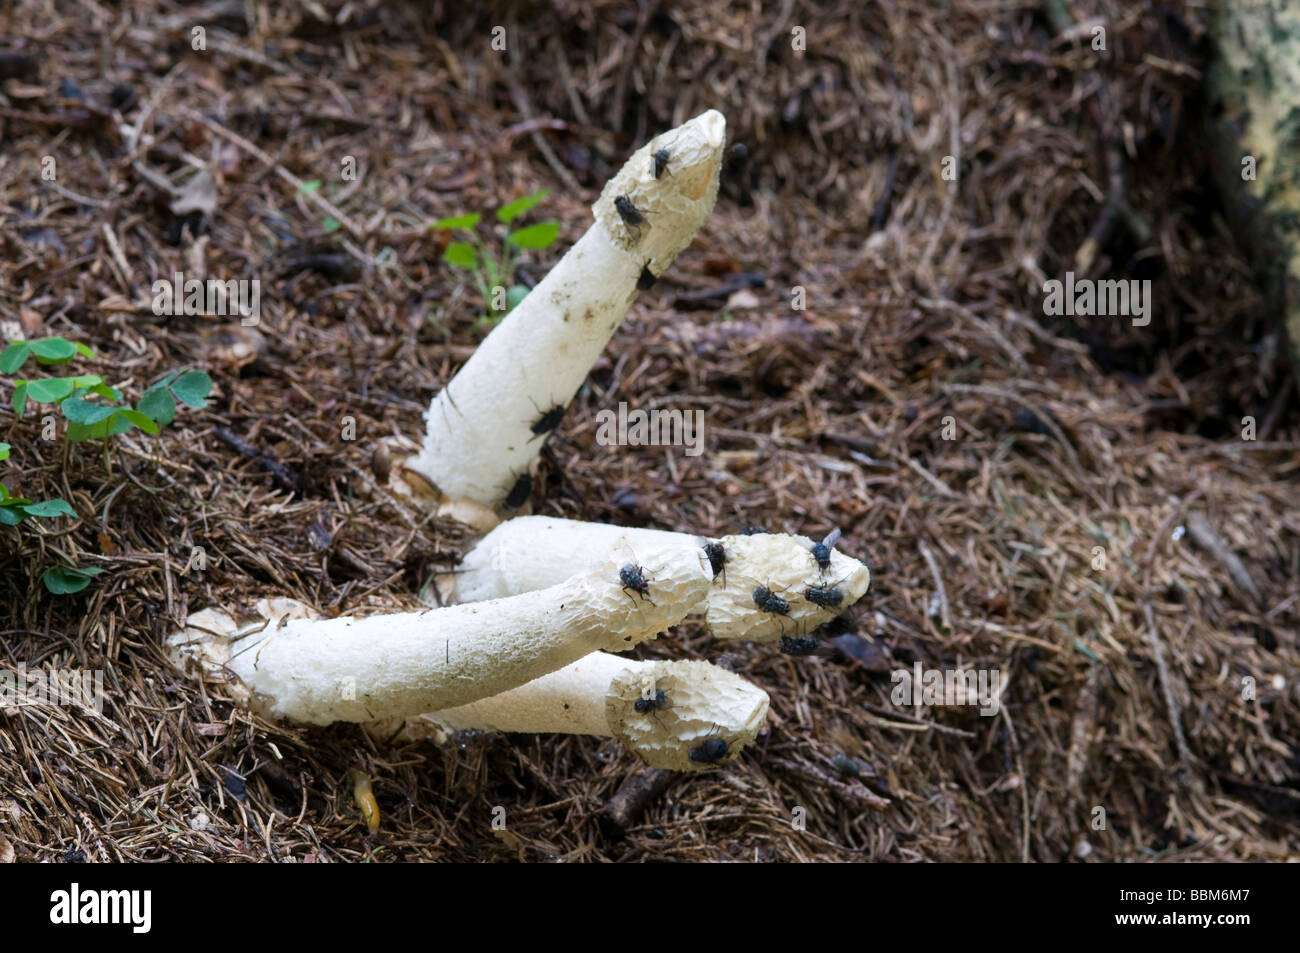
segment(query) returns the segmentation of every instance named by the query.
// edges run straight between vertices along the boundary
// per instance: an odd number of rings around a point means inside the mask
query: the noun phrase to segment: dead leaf
[[[203,332],[202,348],[208,359],[228,373],[235,374],[242,368],[264,355],[267,349],[266,338],[254,328],[236,325],[228,327],[220,327]]]
[[[734,310],[753,309],[760,306],[760,301],[756,295],[748,289],[742,289],[732,294],[728,299],[725,306],[726,310]]]
[[[44,318],[41,313],[32,308],[25,306],[20,306],[19,311],[20,322],[28,338],[36,337],[44,328]]]
[[[214,178],[205,168],[187,182],[170,206],[172,212],[177,215],[182,215],[197,211],[209,216],[214,211],[217,203],[217,191]]]

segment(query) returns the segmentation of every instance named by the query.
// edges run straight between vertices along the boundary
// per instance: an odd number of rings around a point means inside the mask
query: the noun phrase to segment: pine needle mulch
[[[185,411],[159,437],[120,437],[106,473],[98,447],[42,441],[42,416],[4,417],[5,484],[34,499],[65,497],[80,517],[0,529],[0,665],[104,670],[104,713],[39,705],[0,712],[0,837],[18,860],[1278,860],[1300,851],[1300,425],[1276,328],[1260,312],[1251,263],[1233,241],[1205,170],[1205,10],[1201,5],[1094,3],[1064,4],[790,3],[760,19],[750,4],[567,3],[472,18],[454,5],[371,1],[287,5],[120,3],[121,10],[18,0],[0,18],[0,291],[5,337],[63,334],[97,350],[79,370],[104,374],[131,397],[182,364],[208,369],[217,387],[206,411]],[[280,594],[331,612],[415,606],[434,565],[464,549],[464,532],[373,491],[368,462],[381,437],[422,433],[421,411],[485,334],[477,291],[445,264],[431,222],[551,187],[540,212],[562,220],[561,245],[523,262],[533,281],[586,229],[595,191],[641,141],[710,107],[725,113],[730,139],[747,144],[701,237],[635,306],[547,446],[534,512],[719,535],[751,524],[820,536],[833,527],[874,572],[872,590],[847,619],[848,654],[792,660],[769,646],[713,642],[697,623],[678,626],[645,654],[714,660],[757,682],[773,699],[767,732],[727,770],[675,779],[626,825],[602,823],[601,810],[638,765],[612,740],[468,734],[445,746],[377,742],[354,725],[309,730],[262,722],[171,667],[159,645],[190,611]],[[1153,281],[1152,323],[1045,317],[1041,284],[1068,271]],[[706,454],[597,445],[595,412],[622,402],[706,410]],[[226,317],[155,317],[150,287],[176,272],[263,281],[263,322],[251,330]],[[890,670],[999,668],[1007,684],[999,715],[894,706]],[[55,563],[105,569],[83,594],[52,598],[37,581]],[[215,211],[173,213],[174,194],[202,167],[215,178]],[[373,779],[382,831],[367,837],[345,782],[354,768]],[[1138,216],[1118,227],[1101,214],[1120,197]],[[1107,25],[1107,53],[1092,51],[1090,23]],[[495,24],[507,24],[508,52],[490,48]],[[791,51],[790,26],[806,28],[807,52]],[[507,808],[507,834],[490,829],[496,805]],[[195,24],[206,25],[207,51],[190,48]],[[58,162],[54,183],[39,178],[45,155]]]

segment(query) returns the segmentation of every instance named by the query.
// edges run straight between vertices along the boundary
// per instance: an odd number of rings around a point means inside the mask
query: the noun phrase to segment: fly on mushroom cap
[[[723,576],[723,588],[726,588],[725,566],[727,558],[726,550],[723,544],[717,541],[707,541],[703,548],[705,554],[709,561],[715,580],[720,572]]]
[[[648,697],[643,696],[634,703],[634,708],[636,712],[643,714],[655,711],[659,711],[666,710],[669,706],[669,700],[667,694],[662,690],[656,690],[652,696]]]
[[[819,543],[815,543],[811,548],[812,554],[820,570],[824,572],[830,567],[830,553],[842,535],[840,528],[835,528]]]
[[[723,738],[714,737],[705,739],[701,744],[692,749],[689,755],[690,760],[697,763],[715,763],[726,757],[728,750],[727,742]]]
[[[707,598],[692,611],[704,614],[709,630],[718,638],[775,643],[780,636],[797,634],[777,620],[791,619],[803,626],[816,627],[863,597],[871,579],[866,565],[838,550],[831,551],[829,569],[819,574],[810,554],[814,541],[803,536],[780,534],[710,536],[596,524],[546,517],[523,517],[504,522],[468,553],[451,582],[449,598],[465,601],[486,600],[550,585],[579,571],[595,569],[618,551],[607,571],[612,582],[619,567],[629,563],[659,568],[650,547],[684,547],[711,583]],[[768,590],[760,595],[761,605],[780,609],[782,601],[788,605],[788,615],[763,611],[752,595],[757,586]],[[656,602],[662,602],[657,581],[653,581],[650,596]],[[819,590],[808,597],[808,588]]]
[[[766,706],[759,698],[761,691],[732,673],[705,662],[664,661],[640,662],[619,660],[631,669],[609,684],[606,714],[616,736],[634,748],[650,766],[678,771],[698,771],[714,766],[712,758],[729,761],[757,737],[766,715]],[[659,690],[665,693],[668,708],[660,707]]]
[[[637,209],[628,196],[621,195],[615,198],[614,203],[616,210],[625,223],[631,228],[638,229],[645,225],[645,219],[642,213]]]
[[[840,605],[843,600],[843,593],[839,588],[829,587],[807,587],[804,594],[807,600],[823,608],[832,609]]]
[[[755,605],[762,611],[778,615],[788,615],[790,610],[789,602],[778,596],[770,589],[764,586],[759,586],[754,589],[752,594]]]
[[[648,597],[649,585],[645,575],[644,567],[633,564],[627,564],[620,568],[619,575],[622,588],[625,593],[629,590],[641,596],[642,600],[654,603]],[[629,598],[633,597],[629,593]]]
[[[652,173],[657,180],[667,167],[670,157],[670,151],[666,148],[660,148],[653,153],[652,160]]]

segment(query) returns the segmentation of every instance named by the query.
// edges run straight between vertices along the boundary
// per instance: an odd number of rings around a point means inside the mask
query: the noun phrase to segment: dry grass
[[[567,3],[471,18],[452,5],[359,0],[343,27],[320,23],[306,7],[239,3],[79,5],[17,0],[0,25],[37,69],[0,81],[0,319],[93,344],[99,371],[132,394],[181,363],[207,367],[218,383],[208,411],[186,412],[158,438],[123,438],[110,479],[95,448],[41,442],[39,419],[4,419],[10,489],[71,500],[82,518],[0,530],[3,662],[106,670],[104,715],[41,706],[0,713],[0,833],[25,860],[702,859],[1062,860],[1086,836],[1094,859],[1279,859],[1300,851],[1300,492],[1300,438],[1273,328],[1256,316],[1251,273],[1205,186],[1201,93],[1206,11],[1198,4],[1074,3],[1076,19],[1106,18],[1109,55],[1061,39],[1036,5],[981,2],[792,3],[758,18],[752,4]],[[836,524],[875,577],[851,624],[882,658],[871,667],[836,658],[788,659],[769,646],[715,644],[695,625],[680,626],[648,651],[727,664],[771,693],[769,729],[733,769],[676,780],[621,839],[596,824],[599,809],[636,765],[613,741],[477,735],[448,747],[377,745],[355,726],[307,731],[260,722],[181,675],[162,658],[159,641],[191,610],[278,593],[336,612],[360,606],[410,607],[436,560],[460,550],[457,530],[366,493],[364,471],[380,436],[421,432],[420,411],[481,339],[476,295],[442,264],[428,222],[550,186],[566,244],[586,229],[594,190],[644,138],[716,106],[753,161],[730,181],[705,232],[631,314],[548,445],[536,512],[718,534],[749,524],[819,535]],[[1068,269],[1102,212],[1119,148],[1127,198],[1151,230],[1146,242],[1121,227],[1106,234],[1092,274],[1152,279],[1156,316],[1149,327],[1043,318],[1039,288]],[[147,307],[154,279],[199,271],[264,281],[257,359],[235,356],[229,318],[156,318]],[[888,669],[916,662],[1001,669],[1010,684],[996,719],[953,708],[903,712],[891,704]],[[705,408],[709,446],[703,457],[595,445],[595,411],[620,402]],[[188,179],[191,159],[213,168],[221,202],[211,218],[173,216],[160,182]],[[52,599],[34,580],[55,561],[107,569],[84,595]],[[373,777],[384,828],[370,839],[350,806],[344,776],[353,767]],[[890,806],[868,811],[832,758],[850,756]],[[300,481],[285,483],[216,434],[220,427],[269,452]],[[706,294],[742,271],[765,276],[748,300]],[[292,180],[322,179],[340,227]],[[495,23],[510,24],[514,56],[489,51]],[[57,156],[59,189],[38,181],[41,156]],[[785,23],[807,27],[808,53],[792,54]],[[507,807],[511,839],[491,834],[491,806]],[[1200,512],[1221,546],[1182,530]],[[1224,552],[1236,554],[1259,597],[1235,581]],[[940,179],[942,156],[958,159],[960,189]],[[1258,443],[1237,438],[1244,414],[1260,419]],[[189,49],[193,23],[208,25],[208,52]],[[184,572],[193,545],[209,554],[208,570]],[[808,311],[790,312],[788,289],[807,288]],[[363,172],[355,184],[337,178],[346,154]],[[340,440],[343,416],[357,419],[358,441]],[[113,103],[144,135],[121,135]],[[1241,700],[1241,677],[1256,679],[1258,701]],[[807,808],[807,831],[791,829],[792,807]],[[525,263],[540,277],[556,250]]]

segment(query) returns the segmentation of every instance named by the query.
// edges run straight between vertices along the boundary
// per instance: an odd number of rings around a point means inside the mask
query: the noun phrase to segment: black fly
[[[633,564],[626,564],[619,570],[619,577],[622,584],[622,590],[626,593],[630,590],[640,596],[645,601],[654,602],[648,598],[649,584],[646,578],[644,567]],[[628,598],[632,599],[632,595],[630,593]]]
[[[532,491],[532,477],[526,470],[514,483],[505,499],[504,506],[510,509],[518,509],[528,500]]]
[[[643,267],[637,281],[636,286],[638,290],[643,291],[649,290],[657,282],[657,277],[648,269],[648,262]]]
[[[820,640],[814,636],[787,637],[783,636],[780,641],[780,651],[785,654],[798,657],[812,655],[820,647]]]
[[[726,550],[721,542],[707,541],[703,548],[705,554],[708,559],[715,579],[721,572],[723,581],[723,587],[726,588],[725,566],[727,558]]]
[[[720,738],[708,738],[699,745],[692,749],[689,755],[690,760],[697,763],[713,764],[725,758],[728,752],[727,742]]]
[[[641,714],[648,714],[658,722],[661,728],[665,728],[657,713],[673,707],[666,692],[657,689],[651,694],[647,691],[634,704],[634,710]]]
[[[822,542],[813,544],[811,551],[814,558],[821,571],[825,572],[830,566],[831,551],[842,535],[840,529],[836,528],[827,535]]]
[[[759,525],[752,525],[742,528],[741,535],[749,536],[766,534],[769,532],[765,528]]]
[[[652,171],[655,178],[658,179],[667,167],[670,157],[670,151],[666,148],[661,148],[654,152],[652,159]]]
[[[810,587],[805,589],[804,595],[807,600],[825,609],[832,609],[838,607],[843,600],[843,592],[838,588]]]
[[[778,617],[777,622],[784,637],[784,625],[780,621],[780,617],[788,617],[790,610],[789,602],[774,593],[769,587],[759,586],[753,590],[752,597],[755,604],[760,611],[768,613]]]
[[[642,213],[637,209],[626,195],[616,197],[614,204],[619,215],[630,228],[639,228],[645,224],[645,219]]]
[[[722,171],[723,177],[739,179],[747,172],[750,162],[749,152],[744,143],[737,142],[733,144],[727,152]]]
[[[658,711],[666,710],[669,706],[669,702],[666,692],[657,689],[652,697],[641,697],[634,704],[635,711],[642,714]]]
[[[754,589],[752,595],[755,604],[760,611],[788,617],[790,608],[789,603],[784,599],[778,596],[768,588],[763,586],[759,586]]]
[[[542,413],[540,417],[531,425],[530,430],[534,435],[534,439],[555,429],[563,418],[566,408],[562,405],[557,405]]]

